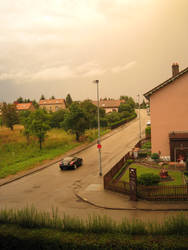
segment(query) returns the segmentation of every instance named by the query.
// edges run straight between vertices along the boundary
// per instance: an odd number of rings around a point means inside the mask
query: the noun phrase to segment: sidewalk
[[[110,191],[111,190],[104,190],[103,183],[103,178],[99,176],[99,177],[94,180],[93,179],[93,184],[91,184],[85,188],[83,188],[79,190],[75,190],[75,195],[84,202],[88,203],[93,206],[106,209],[117,210],[130,210],[153,211],[188,211],[188,201],[147,201],[145,200],[131,201],[128,195]]]

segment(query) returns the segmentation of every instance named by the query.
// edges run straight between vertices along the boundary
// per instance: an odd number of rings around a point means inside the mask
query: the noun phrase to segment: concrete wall
[[[151,122],[151,135],[152,149],[152,153],[161,151],[161,156],[170,156],[169,138],[168,136],[169,132],[176,131],[188,131],[188,73],[185,73],[183,76],[161,89],[154,93],[150,98]]]

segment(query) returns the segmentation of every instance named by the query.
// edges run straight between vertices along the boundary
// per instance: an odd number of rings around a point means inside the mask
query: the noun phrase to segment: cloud
[[[120,66],[113,67],[111,70],[113,73],[118,73],[128,70],[132,68],[136,65],[136,61],[131,61],[133,62],[129,62],[128,64]]]

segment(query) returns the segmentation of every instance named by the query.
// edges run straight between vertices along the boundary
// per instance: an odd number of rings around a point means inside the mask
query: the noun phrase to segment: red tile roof
[[[63,99],[44,99],[46,100],[41,100],[39,101],[39,105],[51,105],[60,104],[64,104],[65,106],[65,100]]]
[[[17,104],[16,105],[16,109],[19,110],[29,110],[32,105],[32,103],[19,103]]]
[[[103,108],[118,108],[123,101],[124,103],[124,100],[100,100],[99,102],[99,106]],[[93,104],[97,106],[98,104],[98,102],[96,101],[92,101]]]

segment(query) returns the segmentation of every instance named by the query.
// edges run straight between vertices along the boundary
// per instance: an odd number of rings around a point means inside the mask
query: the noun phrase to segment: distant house
[[[151,126],[151,131],[152,153],[156,152],[161,154],[161,157],[168,158],[172,161],[176,161],[185,160],[188,155],[188,68],[185,69],[179,72],[179,65],[176,63],[172,65],[172,77],[167,80],[144,94],[144,95],[150,102]]]
[[[43,100],[40,100],[39,103],[39,107],[48,110],[46,111],[50,111],[54,112],[57,111],[61,109],[66,109],[66,107],[65,100],[63,99],[47,99]]]
[[[105,111],[105,113],[116,112],[118,112],[118,109],[121,103],[125,101],[123,100],[100,100],[99,103],[99,107],[104,109]],[[96,101],[92,101],[93,104],[97,106],[98,104],[98,102]]]
[[[16,107],[16,110],[19,111],[34,111],[35,109],[34,104],[33,106],[32,102],[28,102],[30,103],[15,103]]]

